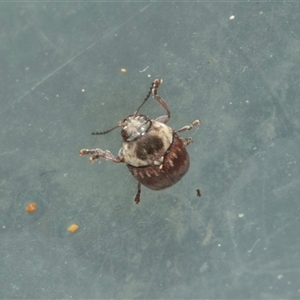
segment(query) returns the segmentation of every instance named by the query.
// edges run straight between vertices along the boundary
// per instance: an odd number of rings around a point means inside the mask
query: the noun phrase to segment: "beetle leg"
[[[160,105],[164,107],[168,115],[164,116],[158,118],[163,118],[161,122],[166,123],[167,123],[170,118],[170,111],[166,103],[165,102],[157,93],[158,88],[162,82],[162,79],[155,79],[155,81],[153,83],[152,93],[153,97]]]
[[[175,130],[176,133],[183,132],[189,130],[190,130],[195,127],[199,126],[201,123],[201,121],[199,120],[195,120],[192,124],[184,126],[181,128],[177,130]]]
[[[116,163],[120,163],[124,162],[124,159],[122,155],[120,155],[116,157],[108,150],[103,151],[102,149],[97,148],[95,149],[81,149],[79,155],[82,156],[87,155],[91,155],[90,160],[91,164],[92,163],[101,157],[105,159]]]
[[[193,143],[193,139],[189,137],[188,138],[180,137],[179,137],[181,141],[182,141],[185,146],[187,146],[191,143]]]
[[[135,200],[134,200],[137,205],[140,201],[141,188],[141,184],[142,183],[138,182],[137,190],[135,198]]]
[[[168,122],[169,118],[167,115],[162,115],[164,116],[161,116],[155,119],[156,121],[166,124]]]

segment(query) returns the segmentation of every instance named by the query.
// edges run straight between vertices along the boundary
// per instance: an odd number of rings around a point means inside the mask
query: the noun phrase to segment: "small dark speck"
[[[201,197],[201,194],[200,189],[197,189],[196,192],[198,197]]]
[[[48,173],[56,172],[56,170],[49,170],[51,171],[46,171],[39,174],[39,176],[42,176]]]

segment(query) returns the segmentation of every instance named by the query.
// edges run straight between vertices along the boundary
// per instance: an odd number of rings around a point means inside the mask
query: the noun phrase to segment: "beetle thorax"
[[[151,120],[146,132],[134,140],[132,141],[126,140],[124,139],[122,148],[121,150],[124,157],[124,162],[129,165],[136,167],[155,165],[159,166],[163,163],[164,157],[166,153],[171,145],[173,141],[173,130],[168,126],[162,123],[155,120]]]

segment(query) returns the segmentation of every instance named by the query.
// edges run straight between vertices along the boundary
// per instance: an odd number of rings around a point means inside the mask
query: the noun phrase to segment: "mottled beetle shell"
[[[189,156],[185,146],[181,139],[178,136],[170,127],[160,122],[151,119],[151,125],[146,133],[135,140],[130,142],[123,141],[122,153],[124,157],[124,161],[132,174],[140,183],[152,190],[159,190],[167,188],[173,185],[181,179],[186,173],[189,167]]]
[[[127,165],[131,173],[137,180],[150,189],[155,190],[161,190],[169,187],[173,185],[181,179],[185,175],[188,170],[189,166],[189,156],[183,143],[177,135],[175,132],[173,136],[174,140],[169,149],[165,154],[163,164],[159,166],[154,165],[143,167],[134,167],[130,165]]]

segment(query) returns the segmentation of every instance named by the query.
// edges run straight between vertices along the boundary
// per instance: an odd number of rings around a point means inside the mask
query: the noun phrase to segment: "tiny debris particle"
[[[37,204],[33,202],[31,203],[30,203],[26,206],[26,210],[28,213],[32,213],[36,211],[37,209]]]
[[[231,20],[232,20],[236,17],[233,15],[232,15],[228,18]]]
[[[68,231],[71,233],[74,233],[78,231],[79,227],[77,224],[73,224],[68,227]]]
[[[201,197],[201,193],[200,189],[196,189],[196,195],[199,197]]]
[[[128,71],[124,68],[122,68],[121,71],[122,73],[126,73]]]

